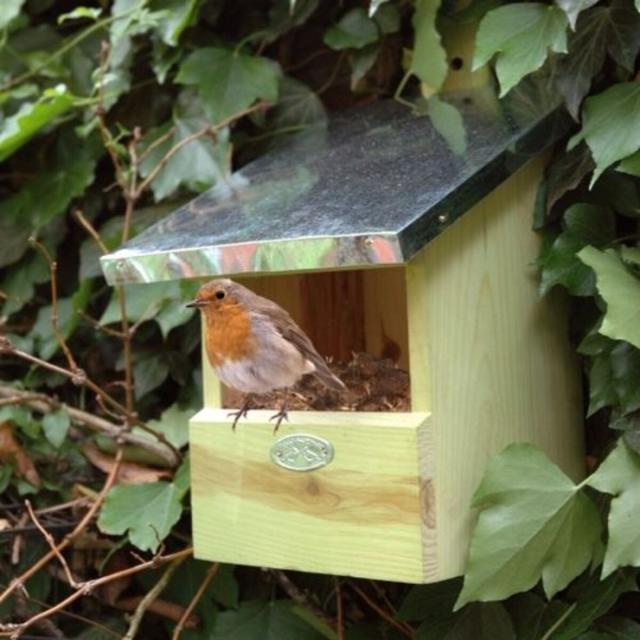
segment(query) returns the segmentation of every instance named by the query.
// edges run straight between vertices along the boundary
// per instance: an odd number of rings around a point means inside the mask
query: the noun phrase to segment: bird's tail
[[[334,375],[324,361],[322,359],[321,362],[314,362],[315,366],[314,374],[327,388],[337,391],[341,391],[347,388],[345,385],[335,374]]]

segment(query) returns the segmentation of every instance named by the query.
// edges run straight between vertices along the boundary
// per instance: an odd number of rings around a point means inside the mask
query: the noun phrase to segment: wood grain
[[[471,498],[490,456],[513,442],[530,442],[541,446],[572,478],[579,479],[584,472],[583,436],[577,362],[568,341],[565,306],[550,298],[540,299],[534,262],[539,250],[539,237],[530,230],[534,199],[543,167],[542,158],[527,164],[420,252],[407,268],[407,289],[413,410],[432,412],[431,433],[435,454],[435,489],[439,576],[443,579],[462,573],[473,515],[469,509]]]
[[[195,552],[198,557],[217,561],[414,582],[423,582],[423,555],[421,499],[417,457],[417,430],[427,428],[427,414],[321,413],[298,412],[290,414],[291,424],[283,424],[275,439],[268,421],[271,411],[253,411],[234,433],[223,410],[202,410],[191,422],[192,495]],[[310,472],[289,471],[270,462],[270,449],[277,438],[298,432],[320,436],[330,441],[335,449],[335,458],[327,467]]]

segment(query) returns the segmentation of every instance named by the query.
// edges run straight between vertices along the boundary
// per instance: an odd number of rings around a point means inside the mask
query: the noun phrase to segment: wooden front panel
[[[424,522],[433,522],[433,508],[421,483],[418,461],[418,432],[427,428],[427,414],[353,413],[290,413],[291,425],[283,424],[275,438],[267,421],[271,411],[252,411],[233,433],[224,410],[203,410],[191,422],[192,503],[195,552],[197,557],[214,561],[410,582],[425,581],[425,556],[435,558],[435,551],[423,538]],[[279,437],[300,432],[320,436],[330,441],[335,449],[335,458],[326,467],[310,472],[290,471],[277,466],[270,459],[270,448]],[[420,512],[424,504],[431,510],[427,515]]]

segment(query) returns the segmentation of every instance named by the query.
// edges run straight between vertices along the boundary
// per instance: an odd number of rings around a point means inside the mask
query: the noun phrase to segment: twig
[[[344,630],[343,607],[341,588],[340,581],[336,576],[335,581],[336,603],[336,614],[337,618],[336,623],[336,629],[338,640],[344,640]]]
[[[58,559],[63,568],[67,579],[69,583],[73,588],[77,588],[78,584],[72,575],[71,570],[65,558],[57,547],[53,538],[49,532],[43,527],[33,510],[29,500],[25,500],[25,505],[29,515],[35,525],[47,542],[51,550]]]
[[[132,423],[154,436],[157,440],[170,449],[174,453],[178,460],[182,460],[182,455],[178,449],[166,438],[164,434],[149,427],[123,405],[107,393],[94,382],[85,376],[87,375],[81,370],[75,373],[69,370],[44,360],[14,347],[6,337],[0,336],[0,353],[10,353],[20,358],[66,377],[76,384],[86,386],[109,405],[118,411]]]
[[[75,591],[66,598],[55,605],[35,615],[28,620],[22,623],[14,625],[6,624],[0,624],[0,633],[9,631],[15,634],[20,634],[28,628],[39,621],[59,612],[78,599],[88,594],[96,588],[112,581],[133,575],[149,569],[155,568],[167,562],[172,562],[180,558],[186,558],[192,554],[192,548],[189,547],[180,551],[164,556],[157,556],[146,562],[113,573],[106,576],[85,582],[80,585],[81,588]]]
[[[197,139],[206,135],[214,135],[220,130],[226,127],[241,118],[254,112],[264,109],[269,106],[268,103],[261,101],[248,108],[241,111],[229,117],[214,125],[209,125],[177,142],[162,158],[149,173],[142,183],[138,187],[136,195],[136,200],[143,194],[159,173],[173,156],[183,147],[187,144]]]
[[[53,260],[45,246],[34,237],[29,238],[30,244],[41,254],[47,263],[49,268],[51,284],[51,324],[54,335],[65,355],[69,368],[73,373],[77,373],[81,371],[76,362],[72,354],[64,337],[59,329],[57,275],[57,261]]]
[[[114,464],[101,490],[96,499],[81,520],[76,526],[73,531],[65,536],[56,547],[59,554],[67,547],[83,532],[95,515],[103,502],[114,483],[121,465],[123,454],[123,450],[120,445],[116,453]],[[8,587],[0,595],[0,604],[6,600],[18,587],[22,588],[26,581],[58,555],[53,551],[49,551],[33,564],[18,577],[12,580]]]
[[[104,255],[110,252],[109,251],[99,234],[95,228],[91,223],[84,215],[81,209],[78,208],[73,211],[73,215],[80,224],[94,240]]]
[[[296,586],[289,578],[284,571],[274,569],[271,572],[287,595],[294,601],[304,608],[308,609],[319,619],[332,629],[334,626],[334,621],[328,616],[318,607],[311,602],[305,593]]]
[[[152,151],[163,144],[171,138],[176,132],[176,128],[177,127],[173,126],[164,134],[160,136],[155,140],[147,147],[143,151],[139,156],[138,160],[140,164],[145,160]]]
[[[374,601],[362,590],[352,582],[349,582],[350,587],[363,599],[365,603],[387,622],[401,632],[404,636],[413,640],[415,637],[415,632],[414,630],[404,626],[385,610]]]
[[[103,433],[115,439],[120,439],[126,443],[141,447],[163,459],[172,467],[178,466],[180,459],[174,453],[172,449],[140,435],[123,430],[122,426],[109,421],[94,414],[61,403],[47,395],[16,390],[13,386],[0,385],[0,406],[6,400],[16,400],[15,404],[24,405],[39,413],[46,414],[61,408],[67,412],[73,424],[98,432]]]
[[[185,559],[185,557],[181,557],[171,562],[155,585],[147,592],[138,605],[131,619],[129,627],[122,640],[134,640],[145,612],[149,606],[161,593],[167,585],[176,569]]]
[[[172,640],[178,640],[187,621],[206,590],[217,574],[219,570],[219,563],[213,563],[210,566],[203,580],[177,624],[172,635]]]

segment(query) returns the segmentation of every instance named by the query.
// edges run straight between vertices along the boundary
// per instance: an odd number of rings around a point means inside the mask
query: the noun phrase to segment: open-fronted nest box
[[[265,155],[104,258],[103,269],[110,283],[155,282],[174,279],[230,276],[288,309],[324,356],[343,361],[356,351],[393,358],[410,376],[410,412],[292,411],[274,436],[270,410],[252,410],[233,432],[218,382],[204,359],[204,407],[190,422],[193,530],[196,557],[207,560],[420,583],[447,578],[462,573],[471,522],[470,499],[489,457],[516,440],[537,443],[574,478],[582,473],[580,404],[577,371],[567,339],[562,305],[539,297],[534,266],[540,242],[531,228],[533,207],[545,160],[538,154],[564,131],[554,110],[535,98],[508,105],[483,90],[452,97],[465,128],[452,146],[430,121],[393,102],[381,102],[337,115],[327,128]]]

